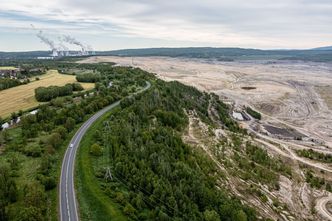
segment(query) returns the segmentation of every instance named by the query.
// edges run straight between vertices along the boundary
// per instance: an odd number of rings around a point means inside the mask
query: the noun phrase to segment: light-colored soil
[[[316,89],[322,98],[323,98],[327,105],[330,110],[332,110],[332,86],[330,85],[328,86],[317,86]]]
[[[202,90],[213,92],[226,97],[237,105],[249,105],[262,112],[267,116],[302,129],[313,136],[313,138],[323,141],[332,146],[332,111],[328,109],[332,102],[329,84],[332,85],[332,65],[317,63],[310,63],[281,61],[273,62],[221,62],[193,59],[188,59],[161,57],[134,57],[133,59],[128,57],[91,57],[80,62],[84,63],[107,62],[114,62],[121,65],[138,67],[156,74],[162,79],[170,81],[176,80],[188,85],[194,86]],[[257,89],[249,90],[243,89],[243,87],[254,87]],[[317,87],[325,90],[317,92]]]
[[[56,70],[50,70],[47,74],[39,76],[40,80],[38,81],[34,81],[28,84],[15,87],[0,91],[0,117],[5,117],[9,116],[12,112],[16,112],[20,110],[23,110],[38,106],[39,102],[35,99],[34,94],[35,89],[41,86],[47,87],[52,85],[57,86],[62,86],[68,83],[76,82],[75,76],[59,74]],[[81,83],[84,89],[90,89],[94,87],[94,84],[88,83]]]
[[[255,141],[274,155],[289,159],[296,174],[297,180],[280,179],[281,191],[276,194],[281,201],[288,205],[290,210],[301,217],[312,218],[312,210],[315,206],[317,212],[325,217],[329,216],[325,207],[332,199],[331,194],[322,201],[325,193],[321,190],[314,190],[305,183],[304,174],[300,164],[317,171],[323,171],[327,177],[332,177],[332,166],[297,156],[294,150],[310,148],[328,154],[332,154],[332,64],[279,61],[270,62],[260,61],[232,62],[220,62],[195,59],[188,59],[161,57],[136,57],[132,58],[122,57],[91,57],[80,62],[84,63],[114,62],[120,65],[137,67],[156,74],[159,78],[169,81],[176,80],[204,91],[213,92],[219,95],[236,109],[241,109],[245,104],[262,113],[263,118],[260,122],[248,121],[240,124],[256,135]],[[253,125],[260,127],[264,124],[268,124],[290,129],[305,135],[305,140],[288,140],[270,136],[254,129]],[[191,127],[185,140],[189,143],[202,145],[207,141],[199,138],[196,133]],[[252,87],[252,90],[245,90],[244,87]],[[210,155],[207,149],[202,148]],[[194,125],[192,121],[190,126]]]

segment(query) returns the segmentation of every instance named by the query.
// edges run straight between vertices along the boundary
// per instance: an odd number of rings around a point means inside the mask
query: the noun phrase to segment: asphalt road
[[[77,206],[77,202],[74,185],[74,170],[76,153],[82,138],[85,134],[91,125],[100,117],[107,112],[111,110],[120,104],[120,101],[117,101],[101,110],[88,119],[78,130],[71,140],[68,146],[64,156],[62,164],[60,181],[59,186],[59,203],[60,221],[75,221],[79,220],[78,210]],[[140,93],[150,88],[151,86],[150,82],[146,82],[147,86],[135,94]]]

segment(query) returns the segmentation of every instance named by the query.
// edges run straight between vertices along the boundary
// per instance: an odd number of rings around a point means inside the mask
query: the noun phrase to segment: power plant
[[[84,44],[73,37],[69,35],[63,35],[60,37],[58,37],[58,42],[56,43],[52,40],[45,36],[42,30],[38,30],[31,24],[32,28],[38,32],[36,35],[40,40],[50,48],[51,52],[50,57],[40,57],[40,59],[52,59],[60,57],[75,56],[83,56],[94,55],[95,53],[91,46],[87,45]],[[71,45],[78,46],[80,50],[72,50],[66,45]]]

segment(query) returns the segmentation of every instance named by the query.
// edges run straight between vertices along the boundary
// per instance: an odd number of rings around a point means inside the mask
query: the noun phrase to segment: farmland
[[[47,74],[40,76],[40,81],[34,81],[28,84],[19,86],[5,90],[0,92],[0,116],[5,117],[9,116],[13,112],[21,110],[25,110],[36,106],[40,103],[34,98],[34,92],[35,88],[42,86],[46,87],[51,85],[60,86],[70,83],[76,82],[75,76],[71,75],[64,75],[60,74],[55,70],[50,70]],[[94,87],[94,84],[90,83],[82,83],[83,89],[90,89]]]
[[[0,70],[13,70],[17,69],[17,68],[10,66],[0,66]]]

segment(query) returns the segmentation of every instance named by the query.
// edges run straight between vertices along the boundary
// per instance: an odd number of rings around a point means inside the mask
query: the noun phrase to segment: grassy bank
[[[78,201],[80,206],[80,216],[81,220],[91,220],[106,221],[110,220],[119,221],[128,220],[122,213],[122,212],[116,203],[115,203],[106,195],[105,195],[96,179],[94,171],[94,167],[89,152],[90,147],[93,143],[93,138],[94,132],[102,127],[102,123],[111,115],[119,109],[114,109],[116,110],[111,111],[104,115],[95,122],[90,128],[85,135],[81,142],[80,147],[77,154],[77,158],[75,168],[75,184],[77,192]]]

